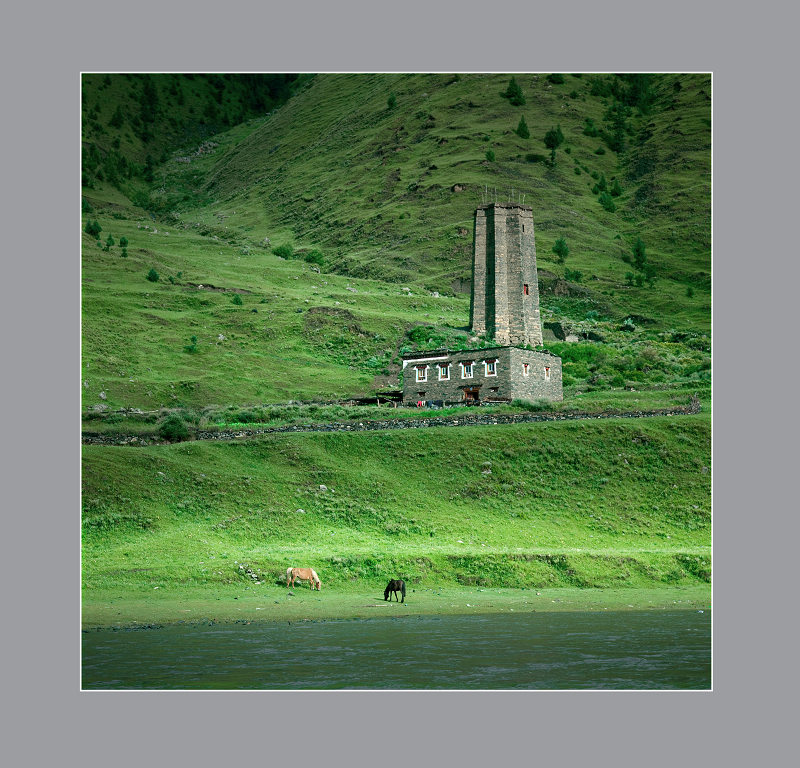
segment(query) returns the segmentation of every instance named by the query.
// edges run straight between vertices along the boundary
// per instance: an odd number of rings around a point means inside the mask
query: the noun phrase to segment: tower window
[[[550,367],[545,367],[545,380],[548,381],[550,380]]]
[[[496,365],[496,360],[484,360],[485,366],[485,376],[497,376]]]
[[[523,376],[528,376],[529,374],[529,363],[523,363]]]
[[[427,381],[427,370],[428,366],[427,365],[423,366],[416,366],[416,382],[423,382]]]
[[[473,365],[471,361],[467,362],[461,362],[460,364],[462,369],[461,374],[461,379],[473,378]]]
[[[523,292],[525,296],[529,295],[529,286],[528,284],[524,284],[523,287]]]
[[[449,363],[440,363],[439,366],[439,380],[449,380]]]

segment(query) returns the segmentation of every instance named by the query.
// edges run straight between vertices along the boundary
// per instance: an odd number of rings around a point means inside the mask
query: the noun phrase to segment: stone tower
[[[474,333],[484,332],[502,346],[539,346],[543,344],[536,262],[532,207],[513,203],[493,203],[478,207],[475,214],[472,294],[470,316],[470,325]]]

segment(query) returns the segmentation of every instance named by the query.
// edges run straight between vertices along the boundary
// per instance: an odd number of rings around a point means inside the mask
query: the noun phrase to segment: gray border
[[[778,164],[771,179],[756,182],[755,174],[768,164],[764,130],[798,123],[779,109],[796,89],[782,86],[780,52],[797,50],[788,35],[797,25],[767,2],[745,12],[728,3],[723,19],[699,3],[673,3],[656,13],[637,3],[562,4],[548,11],[530,4],[505,10],[468,0],[448,7],[409,1],[393,6],[341,1],[312,9],[305,5],[266,8],[263,18],[250,6],[195,4],[178,8],[143,2],[113,9],[88,3],[16,7],[14,26],[7,25],[4,141],[9,169],[4,187],[9,235],[5,331],[20,365],[12,366],[10,435],[14,442],[4,539],[22,593],[12,594],[6,658],[15,714],[6,753],[28,764],[73,754],[86,763],[137,764],[153,755],[197,764],[244,759],[343,762],[432,762],[436,752],[449,762],[486,763],[513,756],[576,762],[663,765],[747,755],[763,759],[779,754],[787,733],[768,728],[772,717],[780,724],[780,688],[763,683],[782,679],[779,663],[793,635],[776,632],[778,569],[768,568],[776,537],[793,541],[788,524],[770,525],[770,509],[788,510],[787,496],[742,449],[743,442],[791,450],[779,420],[771,429],[754,417],[737,418],[736,405],[755,402],[734,359],[741,347],[764,349],[763,334],[756,339],[751,321],[770,304],[754,295],[747,268],[758,253],[775,254],[779,281],[785,274],[779,260],[788,241],[752,221],[761,204],[783,212],[797,195]],[[341,694],[326,699],[315,694],[128,694],[78,693],[77,531],[79,449],[77,411],[79,327],[77,229],[78,72],[82,70],[297,71],[714,71],[714,243],[715,397],[714,693],[626,694],[603,693]],[[392,733],[385,725],[387,713],[401,712],[403,724]],[[766,17],[772,22],[767,36],[758,37]]]

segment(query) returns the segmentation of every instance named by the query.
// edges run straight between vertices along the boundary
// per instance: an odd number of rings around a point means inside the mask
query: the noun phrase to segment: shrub
[[[599,147],[595,150],[595,154],[600,155],[604,155],[606,152],[605,148],[601,147]]]
[[[581,173],[581,171],[579,167],[575,167],[574,170],[575,175],[580,175]]]
[[[569,98],[573,99],[577,99],[579,96],[578,92],[576,90],[572,90],[569,95]]]
[[[520,138],[527,139],[531,136],[523,114],[521,117],[515,132]]]
[[[506,90],[503,96],[509,99],[510,103],[515,106],[520,106],[525,104],[526,102],[524,95],[521,88],[512,75],[512,77]]]
[[[552,150],[557,149],[563,141],[564,137],[559,124],[556,128],[552,128],[546,132],[543,140],[546,147]]]
[[[308,253],[304,255],[304,260],[308,263],[315,264],[321,266],[324,264],[324,257],[322,252],[318,250],[313,250]]]
[[[243,304],[243,301],[240,294],[236,293],[235,293],[232,298],[231,302],[235,305],[240,306]]]
[[[125,258],[129,257],[128,256],[128,252],[126,248],[122,248],[121,252],[121,256]]]
[[[586,118],[584,127],[583,134],[591,137],[595,137],[599,135],[599,132],[592,118]]]
[[[646,262],[646,246],[639,236],[637,238],[633,247],[633,260],[634,266],[638,269],[643,269]]]
[[[92,221],[88,221],[85,228],[85,232],[91,236],[98,238],[102,228],[96,220]]]
[[[610,190],[610,194],[614,197],[618,197],[623,194],[623,189],[619,183],[618,179],[615,179],[612,185]]]
[[[494,162],[495,160],[495,154],[493,150],[487,150],[486,153],[486,160],[490,162]]]
[[[569,268],[565,268],[565,280],[573,282],[580,283],[582,278],[582,272],[575,270],[570,270]]]
[[[564,84],[564,78],[563,74],[557,73],[554,73],[547,75],[546,80],[553,84]]]
[[[694,291],[692,286],[688,286],[686,292],[686,296],[691,299],[694,295]]]
[[[531,402],[519,399],[515,399],[511,403],[512,408],[533,412],[547,411],[553,408],[553,404],[549,401],[545,399],[539,399],[534,402]]]
[[[197,336],[193,335],[190,340],[190,344],[184,346],[183,348],[185,352],[192,354],[197,352]]]
[[[532,163],[547,162],[547,156],[541,154],[535,153],[527,153],[525,156],[526,161]]]
[[[634,286],[634,280],[635,276],[633,272],[626,272],[625,275],[626,284],[630,286]]]
[[[115,242],[111,234],[109,234],[107,238],[104,250],[107,251],[112,247],[114,246]]]
[[[93,212],[94,209],[90,202],[86,198],[82,198],[82,212],[87,213]]]
[[[614,212],[616,209],[616,207],[612,197],[606,192],[602,192],[600,195],[599,200],[600,203],[605,210],[609,212]]]
[[[628,316],[620,327],[620,330],[630,332],[635,331],[636,327],[631,318]]]
[[[119,243],[120,247],[124,249],[128,246],[129,242],[127,238],[123,236],[123,237],[120,238]]]
[[[558,262],[563,264],[569,252],[569,248],[565,238],[559,237],[556,241],[552,249],[552,250],[558,257]]]
[[[187,439],[189,436],[188,428],[184,420],[178,414],[170,414],[161,423],[158,430],[161,437],[171,442],[178,442]]]
[[[272,249],[272,253],[280,258],[289,259],[293,258],[294,251],[292,246],[288,244],[283,244]]]
[[[151,268],[146,276],[148,281],[153,282],[158,282],[159,276],[155,269]]]
[[[396,106],[397,101],[395,92],[390,94],[387,100],[387,106],[389,110],[393,110]]]

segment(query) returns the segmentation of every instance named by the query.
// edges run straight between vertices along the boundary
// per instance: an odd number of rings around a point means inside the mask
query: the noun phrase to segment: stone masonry
[[[403,403],[410,406],[418,402],[441,402],[445,404],[475,404],[489,402],[509,402],[515,399],[522,399],[530,402],[540,399],[557,401],[563,399],[562,386],[561,359],[547,352],[511,347],[497,347],[454,352],[446,350],[403,355]]]
[[[536,262],[533,214],[532,207],[513,203],[494,203],[479,207],[475,212],[474,233],[472,297],[470,316],[470,324],[474,334],[484,333],[500,345],[523,346],[539,346],[543,344]]]
[[[499,346],[459,352],[444,350],[403,355],[403,402],[408,405],[420,402],[476,404],[483,402],[509,402],[518,398],[530,402],[540,399],[559,401],[563,399],[561,359],[546,351],[531,349],[543,345],[532,208],[515,203],[494,203],[481,206],[475,211],[472,292],[470,311],[470,325],[473,333],[486,337]]]

